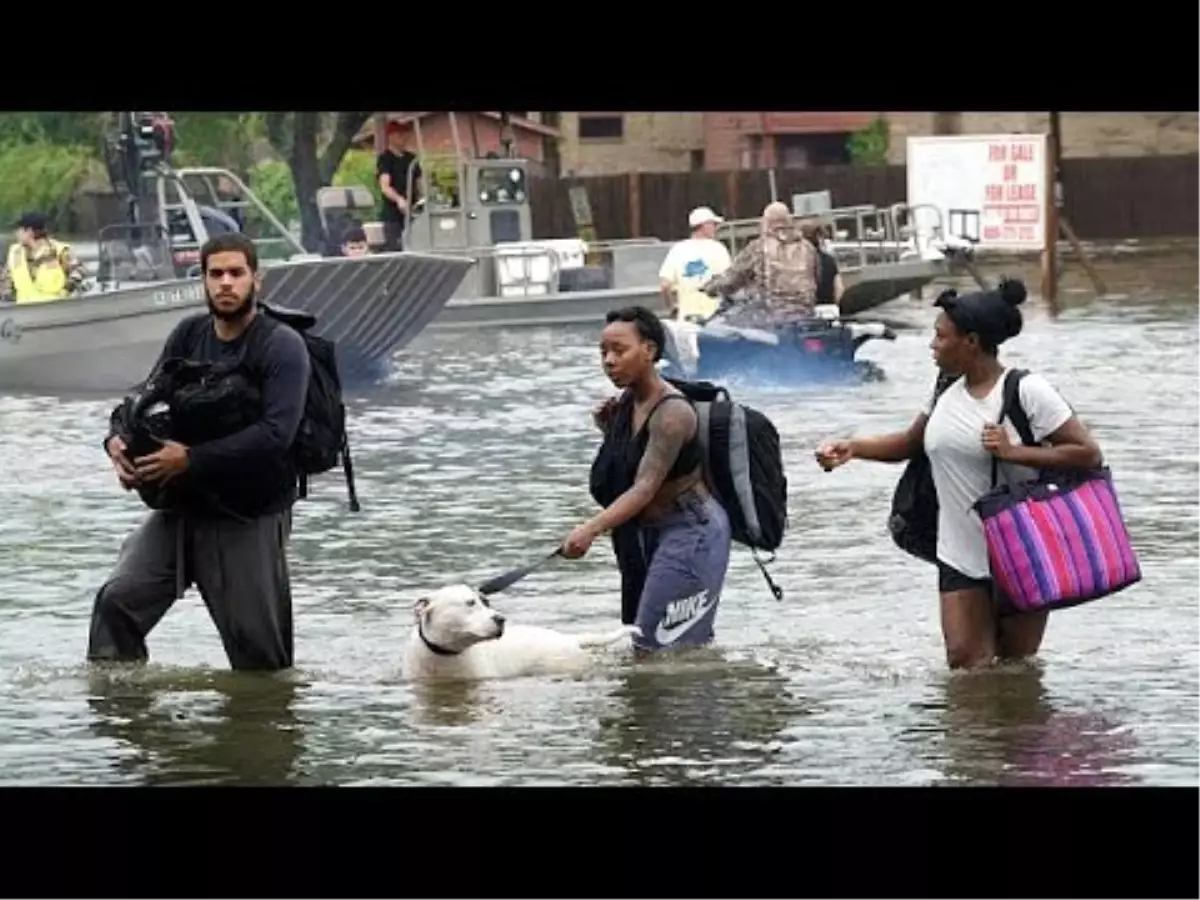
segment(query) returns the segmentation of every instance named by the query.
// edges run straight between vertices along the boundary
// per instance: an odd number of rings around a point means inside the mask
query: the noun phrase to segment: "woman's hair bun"
[[[1009,306],[1018,306],[1026,300],[1027,296],[1027,291],[1025,285],[1022,280],[1005,278],[1000,281],[997,289],[1000,296]]]

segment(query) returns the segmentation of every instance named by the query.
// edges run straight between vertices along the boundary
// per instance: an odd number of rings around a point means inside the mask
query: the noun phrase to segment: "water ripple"
[[[905,426],[931,384],[927,307],[900,310],[916,328],[865,352],[890,375],[884,383],[819,391],[736,391],[777,422],[790,475],[793,530],[772,572],[788,594],[777,604],[746,551],[734,552],[715,650],[637,668],[616,650],[589,676],[451,687],[411,688],[397,677],[412,601],[430,586],[458,579],[477,581],[541,554],[594,508],[585,485],[595,441],[588,411],[610,391],[599,372],[593,331],[573,329],[423,336],[406,354],[386,391],[351,401],[352,440],[363,511],[349,515],[338,473],[320,478],[297,509],[293,549],[298,664],[295,672],[272,678],[232,675],[202,604],[193,591],[168,614],[150,640],[154,663],[137,673],[90,674],[81,663],[93,595],[143,509],[117,488],[99,446],[109,407],[105,402],[0,397],[0,487],[6,498],[0,552],[5,577],[0,615],[0,782],[7,784],[96,783],[575,784],[1196,784],[1198,463],[1196,304],[1160,310],[1133,302],[1070,313],[1053,323],[1032,309],[1026,331],[1006,349],[1010,361],[1035,367],[1060,387],[1102,441],[1145,568],[1145,582],[1126,592],[1052,617],[1040,667],[952,678],[944,672],[932,571],[893,548],[884,528],[896,468],[860,464],[828,475],[812,464],[811,448],[824,437]],[[579,630],[608,627],[617,619],[617,578],[608,546],[600,542],[587,559],[550,564],[495,601],[515,620]]]

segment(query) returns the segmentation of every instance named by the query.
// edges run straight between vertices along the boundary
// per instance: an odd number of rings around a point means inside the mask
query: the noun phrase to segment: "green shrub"
[[[249,186],[262,202],[286,225],[299,220],[299,209],[290,169],[284,161],[269,160],[258,163],[251,168]],[[334,186],[347,186],[360,185],[371,191],[377,207],[380,201],[380,192],[375,174],[375,154],[365,151],[350,151],[344,158],[332,180]]]
[[[887,165],[887,154],[889,143],[888,124],[884,118],[880,117],[875,119],[865,128],[852,134],[848,139],[847,148],[853,164],[867,166],[880,166]]]
[[[107,185],[107,177],[103,164],[97,159],[95,151],[89,148],[38,143],[10,143],[0,147],[0,228],[7,230],[24,210],[37,210],[48,216],[52,230],[69,231],[72,226],[72,207],[75,196],[85,187]]]
[[[249,187],[265,206],[286,225],[299,219],[299,211],[292,177],[289,167],[285,162],[277,160],[266,160],[258,163],[251,167],[249,174]]]

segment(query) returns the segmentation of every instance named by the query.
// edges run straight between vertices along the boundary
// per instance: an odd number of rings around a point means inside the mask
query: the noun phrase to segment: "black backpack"
[[[894,542],[900,549],[921,560],[936,564],[937,528],[939,505],[928,457],[922,448],[910,459],[895,488],[888,523],[888,528]],[[1036,444],[1029,421],[1020,403],[1018,386],[1028,370],[1012,369],[1005,377],[1000,422],[1009,417],[1024,443],[1031,446]],[[934,392],[934,407],[944,392],[957,380],[957,376],[942,376],[938,378]]]
[[[287,325],[299,333],[307,349],[310,362],[310,373],[304,411],[290,452],[298,470],[300,499],[308,497],[308,477],[327,472],[341,462],[346,482],[351,512],[361,510],[357,495],[348,438],[341,382],[337,367],[335,342],[311,332],[317,320],[311,313],[272,306],[259,301],[259,311],[274,321]],[[202,333],[199,327],[194,326],[188,337],[188,349],[194,348]],[[207,323],[209,316],[197,317],[198,322]]]
[[[766,565],[775,559],[774,551],[781,545],[788,525],[787,504],[787,483],[778,431],[768,417],[759,411],[732,400],[727,389],[708,382],[667,378],[696,408],[699,434],[704,453],[706,478],[729,517],[733,540],[751,549],[754,558],[776,599],[782,599],[783,593],[767,572]],[[769,559],[760,559],[757,551],[772,553]]]

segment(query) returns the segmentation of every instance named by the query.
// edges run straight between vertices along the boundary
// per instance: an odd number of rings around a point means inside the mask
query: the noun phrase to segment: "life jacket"
[[[23,245],[16,243],[10,247],[6,267],[12,281],[15,298],[17,304],[46,302],[64,298],[68,295],[68,274],[63,259],[66,252],[71,249],[68,245],[49,238],[50,252],[42,251],[35,260],[36,266],[31,270],[27,253]]]

